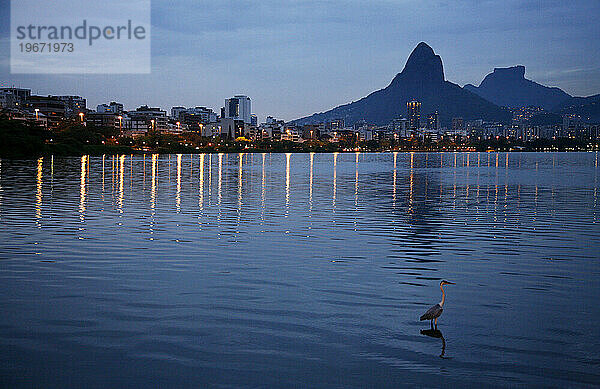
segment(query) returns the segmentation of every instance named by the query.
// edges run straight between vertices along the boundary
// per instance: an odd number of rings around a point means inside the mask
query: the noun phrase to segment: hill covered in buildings
[[[414,100],[421,102],[421,113],[422,117],[437,111],[442,125],[449,125],[453,117],[461,117],[465,120],[478,119],[507,123],[511,117],[510,112],[459,86],[445,79],[442,61],[439,55],[436,55],[431,47],[422,41],[417,46],[410,55],[402,72],[396,75],[392,81],[386,88],[376,91],[357,101],[337,107],[328,111],[295,120],[293,123],[303,125],[324,122],[343,118],[347,125],[363,120],[367,122],[379,125],[386,125],[395,118],[406,115],[407,102]]]
[[[566,115],[570,114],[579,116],[584,122],[595,123],[600,123],[600,94],[587,97],[574,97],[553,108],[554,112],[560,115]]]

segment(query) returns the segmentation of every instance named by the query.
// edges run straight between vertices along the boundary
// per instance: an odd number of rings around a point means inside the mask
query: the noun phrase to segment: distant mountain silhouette
[[[561,115],[568,114],[575,114],[580,116],[585,122],[600,123],[600,94],[599,94],[587,97],[574,97],[565,102],[554,107],[553,111]]]
[[[379,125],[385,125],[398,116],[406,116],[406,102],[416,100],[422,103],[421,110],[422,119],[431,113],[438,110],[440,121],[443,125],[448,125],[453,117],[462,117],[466,120],[479,119],[508,122],[511,116],[509,112],[471,92],[466,90],[455,84],[445,80],[441,57],[435,54],[432,48],[422,41],[417,46],[410,55],[402,72],[398,74],[386,88],[376,91],[357,101],[337,107],[331,110],[292,121],[297,124],[307,124],[325,122],[330,120],[344,118],[347,125],[362,120]]]
[[[471,84],[464,85],[464,89],[468,90],[498,105],[510,107],[533,106],[539,106],[549,110],[571,98],[571,96],[562,90],[556,87],[547,87],[525,78],[525,67],[521,65],[505,68],[495,68],[493,72],[487,75],[478,87]]]

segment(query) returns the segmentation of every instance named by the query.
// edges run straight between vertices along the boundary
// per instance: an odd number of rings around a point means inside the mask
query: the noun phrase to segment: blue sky
[[[469,0],[425,1],[400,0],[394,1],[244,1],[152,0],[152,73],[148,75],[11,75],[9,71],[9,13],[8,0],[0,0],[0,11],[3,22],[1,28],[0,84],[27,87],[40,94],[80,94],[87,98],[89,107],[112,100],[123,102],[128,109],[147,104],[170,109],[172,105],[222,107],[224,99],[235,94],[248,94],[252,99],[253,109],[262,121],[268,114],[288,120],[318,112],[355,100],[387,85],[402,68],[412,49],[421,41],[427,42],[442,58],[447,80],[463,85],[469,83],[477,84],[496,66],[526,65],[528,78],[549,86],[557,86],[574,95],[583,96],[600,93],[600,24],[596,21],[600,13],[600,0],[573,1],[473,1]]]

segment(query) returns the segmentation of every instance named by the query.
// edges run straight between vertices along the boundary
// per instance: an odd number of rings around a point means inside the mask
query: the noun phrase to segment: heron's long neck
[[[440,303],[438,304],[443,307],[445,300],[445,293],[442,285],[440,285],[440,287],[442,294],[442,299]]]

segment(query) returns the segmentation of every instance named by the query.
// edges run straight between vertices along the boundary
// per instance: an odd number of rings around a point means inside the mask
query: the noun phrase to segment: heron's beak
[[[456,284],[453,282],[445,282],[448,284]]]

